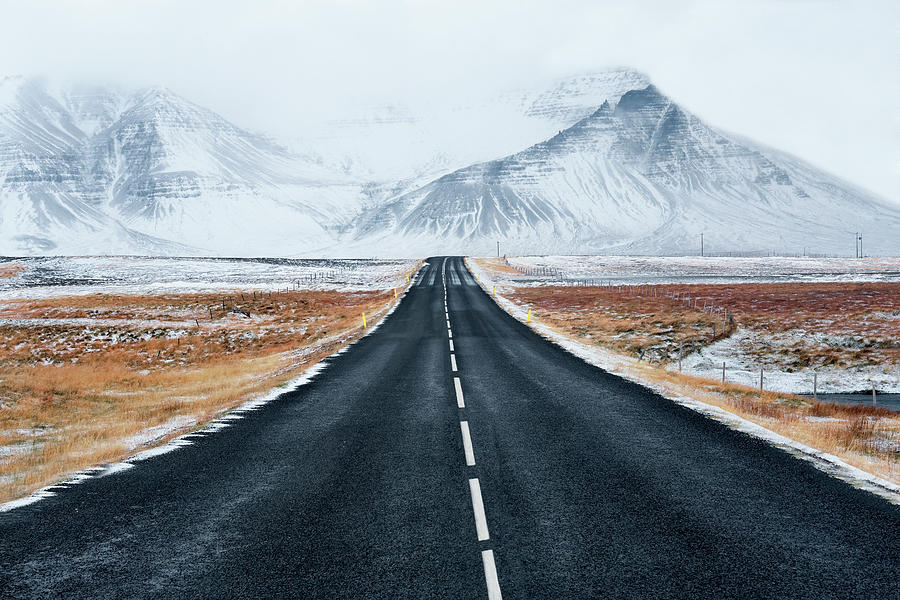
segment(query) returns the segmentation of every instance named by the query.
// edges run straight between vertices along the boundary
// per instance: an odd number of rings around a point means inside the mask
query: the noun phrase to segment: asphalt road
[[[195,439],[195,443],[116,474],[86,480],[40,502],[0,514],[0,598],[489,598],[659,598],[900,598],[900,507],[828,476],[804,462],[580,361],[545,341],[498,308],[474,283],[458,257],[446,260],[446,304],[441,258],[431,260],[396,311],[374,332],[337,357],[312,382],[282,396],[221,431]]]

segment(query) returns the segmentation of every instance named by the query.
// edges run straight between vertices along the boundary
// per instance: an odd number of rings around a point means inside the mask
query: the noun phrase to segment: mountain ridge
[[[900,255],[900,241],[892,241],[890,231],[900,230],[900,207],[786,154],[708,125],[661,92],[644,74],[626,69],[617,69],[558,81],[539,89],[513,92],[459,109],[443,124],[441,114],[420,114],[399,105],[372,119],[349,119],[330,141],[302,151],[232,124],[216,113],[159,86],[126,94],[101,88],[70,89],[54,94],[32,79],[0,79],[0,254],[114,253],[307,256],[314,255],[411,255],[441,253],[491,253],[497,241],[517,253],[691,253],[703,232],[710,250],[796,252],[800,247],[845,255],[851,228],[866,230],[872,251]]]
[[[384,237],[406,237],[416,246],[423,231],[439,241],[438,248],[449,250],[463,242],[484,252],[500,241],[517,253],[563,252],[568,253],[621,252],[654,253],[685,253],[696,249],[700,233],[706,233],[709,247],[725,251],[755,251],[765,249],[839,248],[853,232],[845,224],[863,221],[866,229],[875,232],[873,249],[897,253],[889,232],[900,230],[900,210],[872,194],[868,194],[783,153],[774,162],[764,152],[706,124],[662,94],[652,85],[625,93],[614,107],[608,101],[586,118],[549,139],[507,157],[470,166],[444,176],[394,201],[387,212],[392,222],[362,227],[363,236],[380,234]]]

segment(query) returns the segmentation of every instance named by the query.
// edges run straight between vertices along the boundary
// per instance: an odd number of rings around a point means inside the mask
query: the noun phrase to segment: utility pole
[[[860,256],[858,257],[862,258],[864,257],[863,246],[863,238],[862,234],[859,234],[859,252]]]
[[[497,244],[497,256],[499,259],[500,255],[500,242],[498,239]]]
[[[854,235],[855,243],[855,257],[859,259],[859,234],[857,231]]]
[[[700,243],[701,257],[705,256],[704,255],[704,233],[700,232]]]

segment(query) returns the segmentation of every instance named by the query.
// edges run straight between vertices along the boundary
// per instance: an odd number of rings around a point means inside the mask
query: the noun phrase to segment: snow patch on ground
[[[247,401],[236,408],[207,423],[203,428],[182,435],[163,444],[145,449],[123,461],[88,468],[78,472],[67,480],[38,490],[27,496],[0,505],[0,512],[5,512],[28,505],[53,496],[59,491],[80,483],[91,478],[112,475],[133,468],[136,464],[193,444],[197,439],[220,431],[228,427],[235,421],[271,402],[282,395],[294,391],[310,382],[328,367],[333,358],[347,351],[350,347],[377,331],[402,302],[394,303],[374,325],[361,337],[307,368],[302,374],[263,395]],[[151,428],[131,438],[135,443],[143,439],[151,443],[158,441],[180,428],[173,419],[163,425]],[[419,269],[411,279],[410,287],[415,284],[421,275],[421,268],[429,263],[423,262]],[[405,289],[400,296],[400,301],[407,294]],[[188,427],[191,423],[185,422],[183,427]]]
[[[132,451],[142,447],[150,445],[159,441],[169,436],[174,432],[188,428],[196,424],[196,420],[194,418],[184,415],[174,417],[165,423],[152,427],[146,429],[132,436],[125,440],[125,445]]]
[[[529,326],[543,337],[588,363],[637,383],[675,402],[723,423],[729,427],[761,439],[801,459],[809,462],[817,468],[854,486],[880,496],[895,504],[900,504],[900,486],[855,467],[837,457],[781,435],[723,409],[671,391],[641,377],[636,374],[638,360],[597,347],[589,346],[569,338],[540,323],[530,321]],[[497,293],[493,299],[502,309],[523,322],[527,320],[527,310]],[[491,294],[493,286],[497,284],[484,269],[480,268],[475,261],[467,260],[466,265],[487,293]]]
[[[310,259],[208,259],[99,256],[95,257],[40,257],[15,259],[27,269],[17,277],[0,279],[0,299],[35,298],[91,294],[136,295],[175,293],[214,293],[226,290],[269,291],[292,289],[352,291],[399,288],[405,285],[405,275],[417,265],[415,260]]]
[[[755,283],[812,282],[875,282],[900,281],[900,258],[865,258],[753,257],[707,257],[693,256],[671,257],[633,256],[517,256],[507,258],[510,267],[523,270],[521,274],[496,272],[492,275],[498,284],[531,285],[577,285],[581,282],[624,284]]]
[[[754,387],[759,385],[760,367],[759,360],[744,351],[744,347],[759,347],[763,345],[769,348],[769,355],[774,363],[768,368],[763,367],[763,385],[765,390],[795,394],[812,394],[815,372],[817,393],[837,393],[869,390],[873,385],[881,393],[900,393],[900,365],[868,365],[850,368],[826,366],[800,369],[793,372],[785,372],[777,363],[780,348],[795,344],[798,340],[797,335],[790,333],[781,335],[741,328],[731,336],[716,342],[684,357],[682,361],[682,370],[687,374],[713,379],[720,381],[724,362],[727,382]],[[805,334],[802,339],[807,343],[828,342],[821,334]]]
[[[751,258],[729,257],[549,256],[517,256],[507,258],[507,265],[521,272],[492,270],[486,275],[499,291],[506,292],[515,287],[626,284],[699,284],[841,282],[900,282],[900,258],[811,258],[767,257]],[[686,373],[720,381],[724,361],[727,381],[753,387],[759,387],[759,369],[763,367],[763,385],[766,390],[794,394],[812,394],[815,373],[817,393],[850,393],[871,390],[873,384],[879,393],[900,393],[900,365],[820,366],[797,369],[788,365],[789,347],[799,343],[823,347],[845,347],[849,336],[801,331],[774,333],[741,327],[736,333],[684,357],[681,368]],[[899,319],[900,315],[873,311],[871,318]],[[763,358],[753,349],[768,348]],[[469,268],[478,268],[473,261]]]

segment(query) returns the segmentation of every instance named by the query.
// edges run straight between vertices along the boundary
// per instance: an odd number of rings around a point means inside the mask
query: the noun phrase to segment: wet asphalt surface
[[[488,593],[481,551],[492,550],[503,598],[900,598],[900,507],[822,473],[809,464],[583,362],[547,342],[495,306],[466,271],[459,257],[446,261],[447,301],[457,372],[452,372],[440,259],[431,259],[395,312],[376,331],[336,357],[313,380],[213,434],[193,438],[194,444],[136,464],[128,470],[66,487],[54,497],[0,514],[0,598],[486,598]],[[479,541],[468,480],[479,479],[489,537]],[[467,466],[459,421],[469,424],[475,466]],[[466,407],[460,409],[453,378],[459,376]]]

